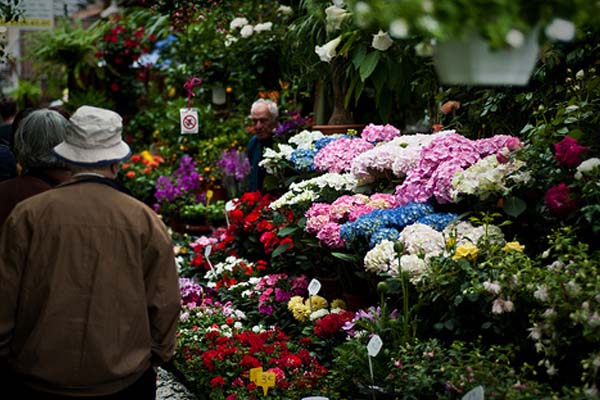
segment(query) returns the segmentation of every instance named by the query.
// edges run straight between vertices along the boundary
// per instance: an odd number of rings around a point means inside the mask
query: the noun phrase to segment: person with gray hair
[[[273,134],[278,123],[278,107],[276,103],[270,100],[258,99],[251,105],[251,116],[253,125],[252,129],[253,135],[248,144],[248,157],[251,165],[251,169],[248,180],[248,190],[251,191],[263,190],[263,185],[266,174],[266,170],[258,165],[262,159],[264,149],[272,147],[273,143]]]
[[[116,180],[121,161],[130,157],[132,151],[122,139],[122,118],[114,111],[83,105],[70,117],[63,141],[53,147],[54,154],[73,169],[72,179],[52,189],[23,201],[16,206],[0,230],[0,377],[2,390],[7,393],[18,393],[18,398],[51,399],[130,399],[151,400],[156,398],[156,368],[174,355],[180,307],[178,275],[172,241],[164,224],[152,209],[125,192]]]
[[[47,190],[70,178],[70,174],[67,164],[57,158],[52,152],[53,147],[64,139],[68,120],[58,112],[47,109],[41,109],[30,112],[20,123],[14,137],[14,147],[17,159],[23,170],[20,176],[4,181],[0,183],[0,226],[2,225],[14,207],[23,200]]]

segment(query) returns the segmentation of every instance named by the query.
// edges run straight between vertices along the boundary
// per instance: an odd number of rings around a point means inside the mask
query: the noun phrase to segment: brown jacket
[[[36,194],[46,191],[52,187],[50,184],[39,178],[34,176],[19,176],[0,183],[0,227],[1,227],[10,213],[17,203]]]
[[[0,357],[34,389],[66,395],[103,395],[120,391],[134,382],[151,366],[167,361],[174,354],[180,299],[176,266],[170,238],[164,226],[151,209],[133,198],[105,184],[86,182],[58,187],[23,201],[16,206],[0,231]]]

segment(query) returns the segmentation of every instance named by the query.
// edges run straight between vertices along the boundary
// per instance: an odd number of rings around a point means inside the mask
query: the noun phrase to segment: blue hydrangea
[[[333,141],[337,140],[337,138],[329,136],[326,136],[314,142],[314,147],[317,152],[323,148],[328,144]]]
[[[316,154],[316,150],[302,149],[296,149],[291,155],[290,159],[293,164],[295,169],[299,171],[314,171],[314,158]]]
[[[427,225],[438,231],[443,231],[449,223],[458,218],[458,215],[453,213],[433,213],[435,214],[430,214],[423,217],[416,221],[419,223]]]
[[[400,235],[399,231],[393,228],[381,228],[374,232],[371,236],[369,240],[369,244],[371,248],[375,247],[379,243],[384,240],[396,241]]]

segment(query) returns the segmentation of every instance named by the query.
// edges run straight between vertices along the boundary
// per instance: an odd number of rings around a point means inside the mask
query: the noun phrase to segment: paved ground
[[[158,369],[157,393],[156,400],[196,400],[196,397],[191,394],[171,373],[161,368]]]

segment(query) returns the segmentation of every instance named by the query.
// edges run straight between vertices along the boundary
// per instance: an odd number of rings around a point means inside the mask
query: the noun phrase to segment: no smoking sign
[[[189,108],[181,108],[180,111],[180,118],[181,134],[198,134],[198,114],[197,109],[193,108],[187,109]]]

